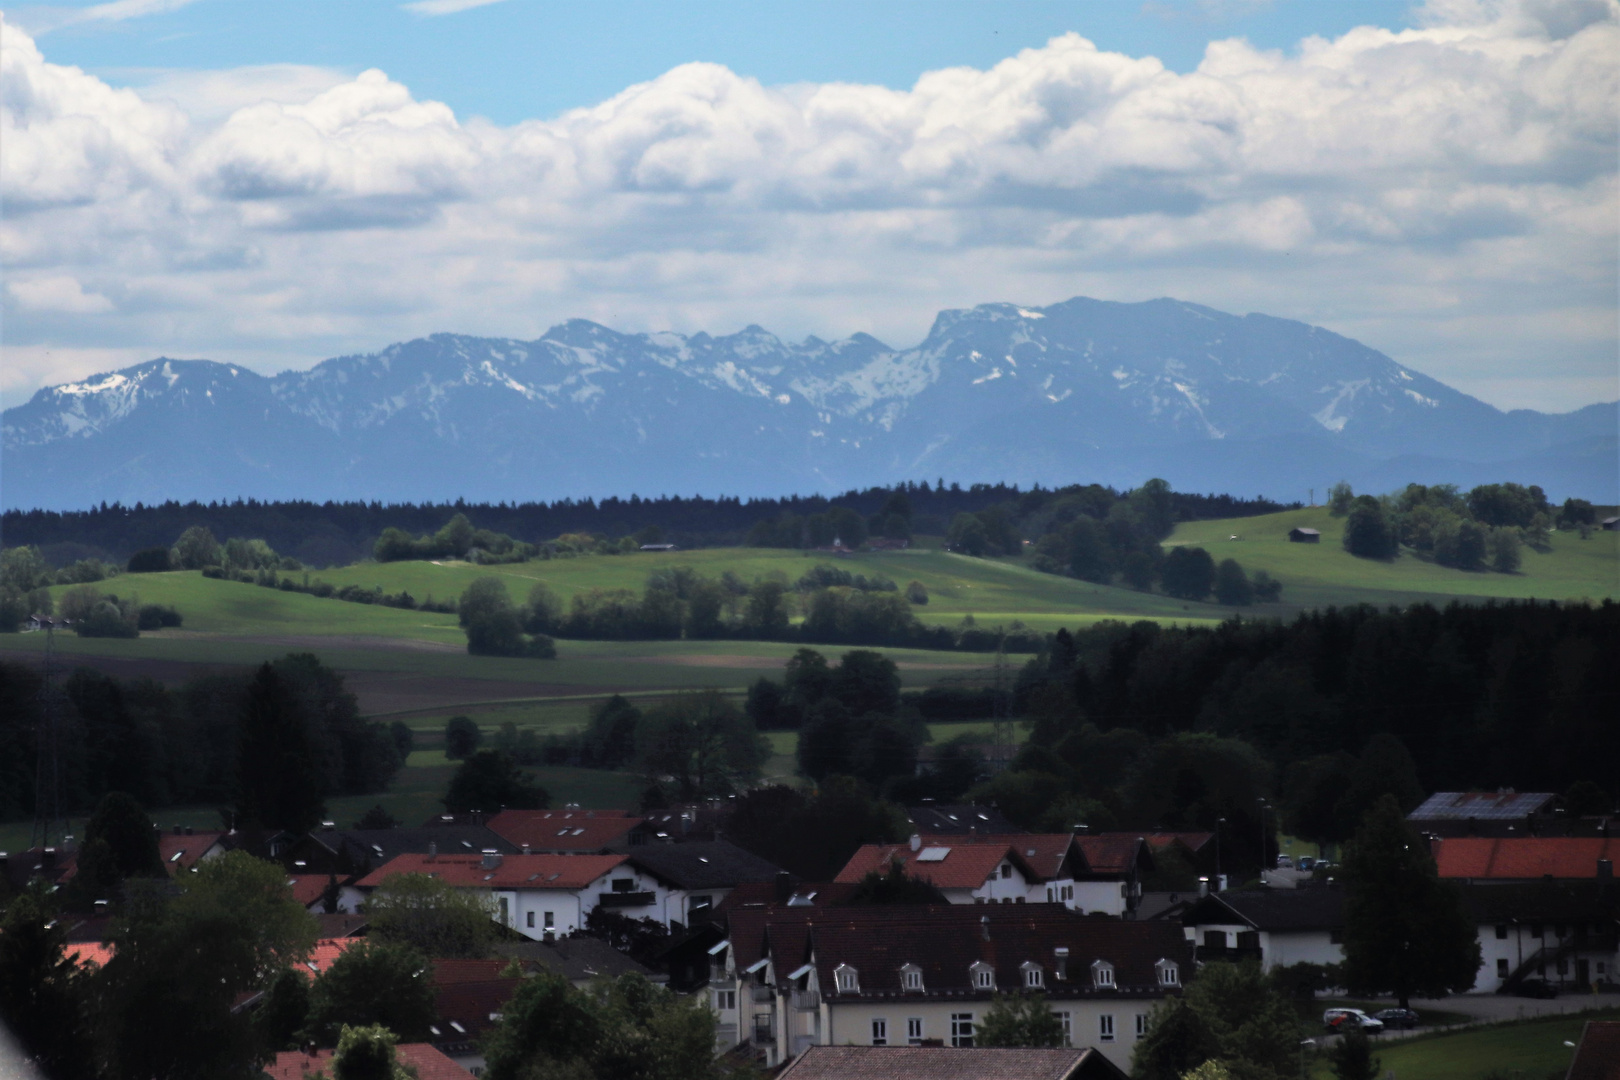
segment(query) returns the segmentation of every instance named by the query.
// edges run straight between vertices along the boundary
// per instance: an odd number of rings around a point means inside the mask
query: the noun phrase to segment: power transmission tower
[[[54,632],[48,623],[45,630],[47,638],[39,697],[40,709],[36,740],[35,810],[30,842],[30,848],[46,848],[60,842],[66,831],[61,815],[60,798],[59,731],[58,717],[59,711],[58,695],[54,682]]]

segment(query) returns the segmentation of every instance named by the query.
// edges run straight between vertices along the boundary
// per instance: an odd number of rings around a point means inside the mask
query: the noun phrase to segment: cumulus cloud
[[[837,83],[770,87],[715,64],[686,64],[591,107],[504,127],[461,117],[374,70],[244,94],[212,112],[193,95],[117,90],[82,72],[50,63],[31,39],[11,33],[0,57],[0,133],[8,148],[0,254],[18,282],[118,280],[117,305],[64,325],[12,288],[5,302],[9,338],[95,349],[149,342],[152,352],[226,355],[261,367],[297,363],[441,329],[532,336],[563,317],[588,316],[625,328],[726,331],[756,321],[788,334],[870,331],[905,345],[919,338],[938,308],[999,299],[1041,303],[1081,293],[1125,300],[1165,295],[1324,323],[1505,406],[1567,407],[1614,395],[1617,106],[1620,88],[1620,2],[1437,0],[1414,30],[1366,27],[1283,54],[1235,40],[1213,42],[1196,71],[1177,75],[1152,58],[1109,53],[1070,33],[990,67],[929,71],[907,90]]]

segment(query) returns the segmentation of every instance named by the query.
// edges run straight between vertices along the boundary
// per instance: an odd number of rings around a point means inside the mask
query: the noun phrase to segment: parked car
[[[1515,986],[1513,991],[1515,995],[1523,997],[1543,999],[1549,999],[1558,997],[1558,986],[1544,979],[1531,978],[1523,980]]]
[[[1313,869],[1317,860],[1313,857],[1309,856],[1300,856],[1295,861],[1295,868],[1302,871],[1309,871]]]
[[[1384,1027],[1382,1022],[1359,1009],[1349,1008],[1330,1008],[1323,1013],[1323,1023],[1326,1030],[1331,1033],[1340,1033],[1351,1030],[1359,1030],[1365,1033],[1374,1034],[1382,1031]]]
[[[1372,1014],[1374,1019],[1382,1023],[1385,1027],[1397,1029],[1408,1029],[1417,1027],[1421,1023],[1418,1013],[1413,1010],[1400,1008],[1388,1008]]]
[[[1294,866],[1294,862],[1291,856],[1284,854],[1278,854],[1277,859],[1276,868],[1281,869],[1285,868],[1292,869]]]

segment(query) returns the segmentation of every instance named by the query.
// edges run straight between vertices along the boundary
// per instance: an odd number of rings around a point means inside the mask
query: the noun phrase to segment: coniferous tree
[[[123,792],[115,791],[103,796],[86,825],[84,842],[78,857],[72,889],[87,899],[108,899],[124,880],[131,877],[161,877],[164,873],[155,829],[152,822],[134,798]]]
[[[268,662],[260,666],[249,686],[243,706],[240,735],[238,809],[242,821],[262,828],[304,833],[318,825],[325,811],[322,784],[311,728],[288,683]]]
[[[1343,861],[1346,894],[1343,974],[1349,988],[1356,993],[1395,995],[1404,1009],[1413,995],[1435,997],[1472,988],[1480,965],[1481,950],[1457,889],[1440,879],[1426,842],[1406,821],[1394,795],[1384,795],[1369,813],[1347,847]]]

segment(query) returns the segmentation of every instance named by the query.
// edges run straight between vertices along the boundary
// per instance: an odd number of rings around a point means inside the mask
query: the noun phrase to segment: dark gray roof
[[[1407,816],[1413,822],[1433,820],[1465,820],[1469,818],[1484,820],[1520,818],[1549,811],[1557,796],[1549,792],[1440,792],[1433,795]]]
[[[1594,880],[1580,881],[1524,882],[1482,882],[1461,885],[1465,908],[1477,924],[1521,922],[1567,922],[1612,921],[1620,916],[1620,888]]]
[[[1025,831],[1008,820],[994,807],[961,804],[931,805],[909,806],[906,812],[916,832],[927,835],[950,834],[968,834],[970,830],[978,833],[999,835],[1021,833]]]
[[[634,848],[631,861],[682,889],[727,888],[746,883],[774,882],[781,868],[727,841],[654,844]]]
[[[582,981],[601,976],[612,978],[631,973],[655,977],[651,970],[600,939],[579,935],[549,942],[533,941],[501,943],[494,950],[502,956],[543,967],[572,981]]]
[[[1185,925],[1243,922],[1258,930],[1275,931],[1332,929],[1344,926],[1344,890],[1338,887],[1317,886],[1308,888],[1239,890],[1213,894],[1196,901],[1182,918]]]
[[[310,834],[311,839],[335,852],[346,849],[357,863],[367,858],[375,868],[402,854],[427,854],[433,844],[438,854],[475,854],[489,848],[504,854],[518,854],[518,848],[485,826],[447,825],[434,827],[373,830],[339,829],[319,829]]]

